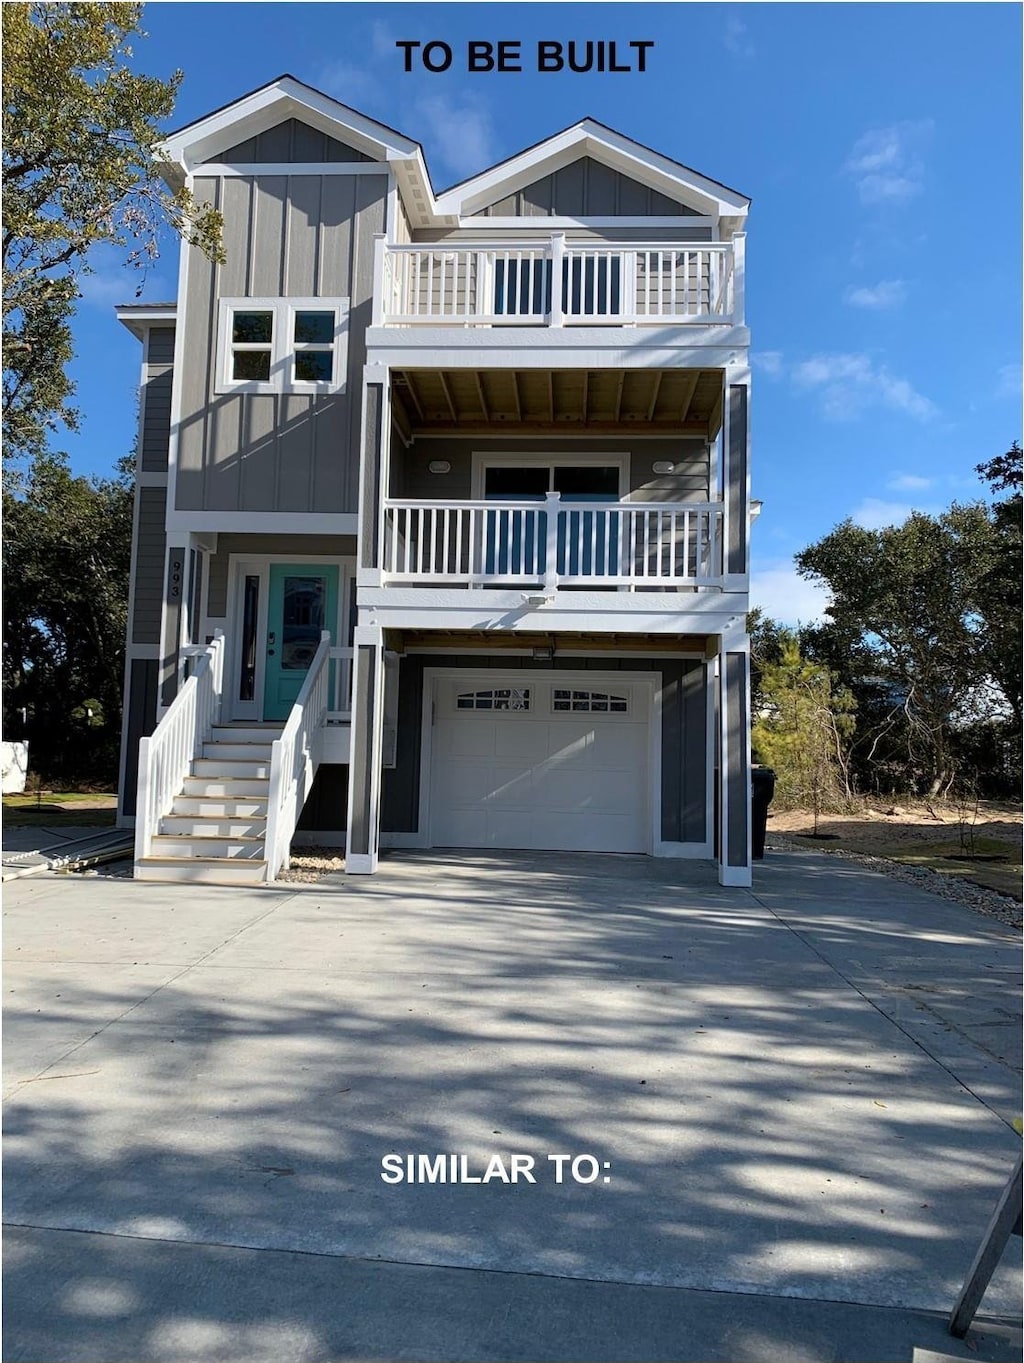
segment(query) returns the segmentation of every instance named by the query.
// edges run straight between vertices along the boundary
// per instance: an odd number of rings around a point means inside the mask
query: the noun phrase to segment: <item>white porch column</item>
[[[724,502],[723,569],[726,589],[746,591],[749,571],[750,440],[749,425],[750,371],[746,365],[732,364],[725,367],[723,385],[722,494]]]
[[[716,660],[719,827],[718,880],[723,886],[749,887],[752,881],[750,766],[750,680],[748,636],[740,629],[722,636],[720,649]]]
[[[360,625],[355,628],[351,714],[348,812],[345,869],[348,874],[367,874],[375,871],[378,865],[382,763],[384,661],[383,656],[383,630],[377,625]]]
[[[384,584],[383,569],[384,500],[388,495],[391,415],[390,372],[385,366],[365,365],[362,400],[361,454],[359,485],[357,581],[360,586],[380,587]]]

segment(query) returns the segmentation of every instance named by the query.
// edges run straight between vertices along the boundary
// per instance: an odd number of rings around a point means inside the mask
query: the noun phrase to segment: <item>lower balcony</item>
[[[389,500],[385,502],[381,585],[475,588],[529,587],[549,598],[561,588],[624,591],[695,591],[723,586],[722,545],[723,503],[664,503],[569,501],[552,492],[540,501],[425,501]]]

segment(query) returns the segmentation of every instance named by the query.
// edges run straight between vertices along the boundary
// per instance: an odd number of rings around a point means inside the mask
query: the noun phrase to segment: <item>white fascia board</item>
[[[201,163],[232,144],[243,141],[290,117],[297,117],[324,132],[349,143],[365,154],[381,160],[416,156],[418,144],[325,95],[286,77],[248,95],[219,111],[192,123],[166,139],[162,149],[168,160],[188,172],[194,172]]]
[[[146,307],[126,305],[115,308],[115,318],[140,340],[144,340],[148,329],[155,325],[166,326],[175,324],[177,310],[175,305]]]
[[[368,364],[398,369],[481,368],[562,369],[577,368],[722,368],[745,361],[750,339],[748,327],[694,325],[662,327],[553,328],[391,327],[368,328],[365,335]]]
[[[667,196],[716,218],[723,216],[742,217],[747,213],[749,199],[693,171],[685,170],[669,158],[641,146],[630,139],[585,120],[536,147],[438,196],[437,209],[440,214],[466,216],[583,156],[589,156],[656,189]]]
[[[353,537],[357,532],[357,516],[353,513],[314,513],[225,511],[203,511],[185,510],[169,507],[166,516],[167,533],[228,533],[281,534],[293,536],[296,542],[295,551],[301,552],[301,539],[303,535],[324,534]]]

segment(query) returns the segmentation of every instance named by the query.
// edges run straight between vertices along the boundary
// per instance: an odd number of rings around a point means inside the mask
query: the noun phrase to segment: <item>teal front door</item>
[[[270,568],[263,718],[268,721],[284,720],[295,703],[319,644],[322,630],[330,630],[332,643],[337,643],[339,588],[339,568],[335,565],[303,564],[272,564]]]

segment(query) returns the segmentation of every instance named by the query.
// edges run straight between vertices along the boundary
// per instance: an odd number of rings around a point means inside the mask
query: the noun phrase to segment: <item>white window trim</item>
[[[474,450],[472,456],[471,479],[471,492],[474,500],[484,500],[486,472],[489,467],[524,467],[609,466],[619,466],[619,502],[628,500],[630,489],[630,455],[629,451],[609,452],[535,452],[499,454]]]
[[[232,297],[219,300],[216,394],[288,394],[314,396],[337,393],[346,390],[350,299],[304,297],[300,298]],[[294,377],[294,317],[298,311],[334,312],[333,377],[330,382],[299,380]],[[235,311],[269,311],[274,316],[271,346],[270,380],[236,380],[231,377],[232,355],[236,347],[232,340],[232,316]],[[265,344],[247,343],[241,347],[252,350],[266,349]],[[300,349],[323,348],[302,343]]]

